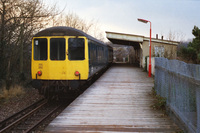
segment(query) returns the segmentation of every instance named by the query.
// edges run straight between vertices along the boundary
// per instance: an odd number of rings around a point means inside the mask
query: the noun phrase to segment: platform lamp
[[[151,77],[151,21],[143,19],[139,19],[138,17],[138,21],[145,23],[148,23],[149,21],[150,25],[150,37],[149,50],[149,77]]]

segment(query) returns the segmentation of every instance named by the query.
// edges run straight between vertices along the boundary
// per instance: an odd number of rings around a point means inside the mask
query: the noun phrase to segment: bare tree
[[[167,36],[167,40],[172,41],[180,41],[180,42],[184,41],[185,36],[182,32],[178,32],[172,31],[170,30]]]
[[[105,40],[105,38],[102,32],[101,31],[100,29],[99,31],[99,25],[98,27],[97,21],[93,20],[87,21],[86,20],[81,18],[76,14],[72,12],[69,12],[69,13],[65,15],[66,14],[61,14],[57,16],[55,16],[52,20],[52,25],[55,26],[66,26],[74,28],[81,30],[86,33],[91,35],[100,40],[103,41]]]
[[[4,79],[8,80],[11,76],[11,73],[20,71],[21,74],[23,74],[24,62],[24,53],[28,51],[28,46],[30,46],[31,39],[34,33],[35,33],[42,28],[43,28],[48,24],[51,17],[57,14],[55,7],[45,7],[40,0],[28,0],[30,1],[22,0],[0,0],[0,28],[1,26],[0,33],[0,60],[1,64],[0,69],[0,79]]]

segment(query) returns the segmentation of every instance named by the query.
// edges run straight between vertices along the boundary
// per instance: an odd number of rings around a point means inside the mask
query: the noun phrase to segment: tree
[[[178,32],[172,31],[170,30],[167,36],[167,40],[172,41],[178,41],[182,42],[184,40],[185,36],[182,32]]]
[[[187,47],[181,47],[180,50],[180,55],[189,61],[190,60],[191,60],[195,63],[200,64],[200,29],[196,26],[195,25],[192,31],[192,34],[196,37],[192,40],[193,41],[189,43]]]
[[[106,40],[105,39],[103,35],[100,31],[96,21],[92,20],[91,21],[87,21],[84,19],[83,19],[76,14],[72,12],[67,13],[69,14],[61,14],[57,16],[54,17],[54,19],[52,19],[52,25],[55,26],[66,26],[78,29],[88,34],[93,36],[98,39],[102,41]]]
[[[45,7],[40,0],[0,0],[0,28],[1,26],[0,33],[0,64],[1,62],[0,69],[0,80],[3,79],[7,80],[11,78],[10,77],[15,76],[17,75],[13,73],[21,74],[20,75],[24,73],[23,71],[24,67],[23,63],[27,61],[24,60],[24,54],[28,53],[30,50],[31,39],[34,33],[35,33],[46,26],[51,18],[51,17],[56,15],[57,13],[55,7]]]
[[[200,61],[200,29],[196,26],[194,26],[194,28],[192,32],[192,33],[195,37],[191,43],[190,42],[188,48],[193,49],[193,51],[196,56],[196,63],[198,63],[199,65]]]

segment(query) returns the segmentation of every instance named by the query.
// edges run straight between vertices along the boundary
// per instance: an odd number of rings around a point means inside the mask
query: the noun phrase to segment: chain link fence
[[[189,132],[198,133],[200,133],[200,65],[190,64],[185,63],[181,61],[175,60],[169,60],[165,58],[155,58],[155,87],[157,94],[158,94],[167,99],[167,105],[174,114],[184,123],[186,127]]]

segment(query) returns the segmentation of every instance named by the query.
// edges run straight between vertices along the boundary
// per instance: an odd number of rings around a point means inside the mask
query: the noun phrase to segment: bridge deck
[[[139,68],[127,66],[112,66],[108,71],[72,103],[55,119],[51,122],[45,130],[47,132],[54,132],[59,133],[63,132],[78,133],[89,132],[102,133],[107,132],[111,133],[118,132],[118,133],[129,132],[175,132],[178,128],[172,121],[161,112],[153,109],[150,107],[153,103],[154,100],[150,94],[153,86],[153,78],[149,78],[143,70]]]

